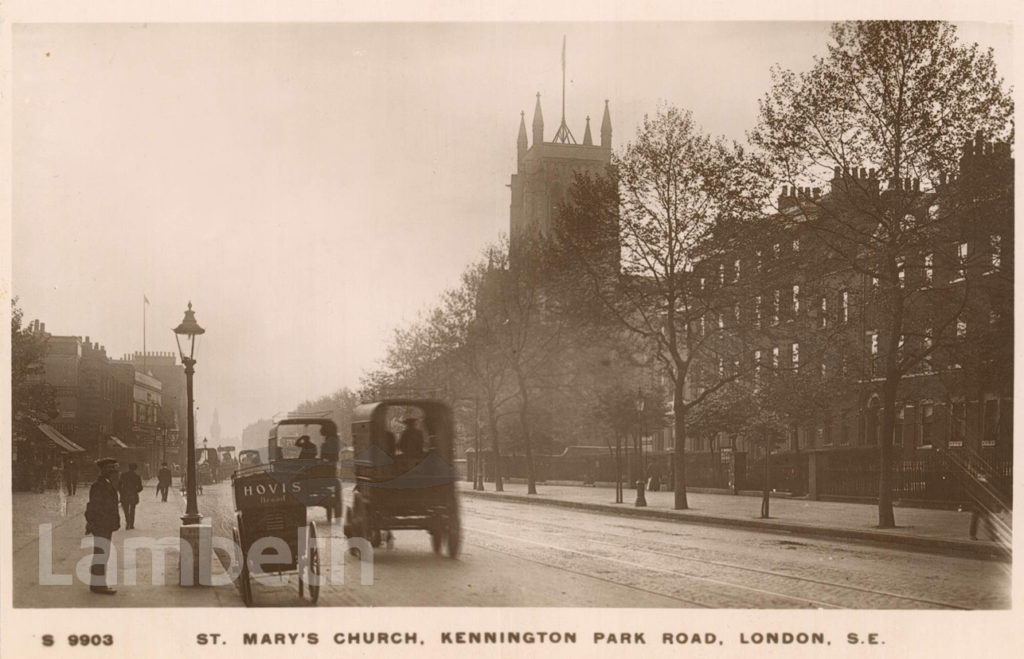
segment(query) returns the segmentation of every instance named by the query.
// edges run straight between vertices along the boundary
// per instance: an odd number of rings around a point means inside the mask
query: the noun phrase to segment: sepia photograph
[[[489,622],[422,629],[397,625],[181,630],[182,647],[261,645],[378,651],[399,646],[580,646],[629,650],[720,646],[727,654],[882,644],[871,625],[836,632],[805,624],[652,628],[585,623],[589,615],[674,610],[1012,612],[1015,199],[1013,23],[931,20],[646,21],[14,22],[9,27],[10,228],[10,420],[4,615],[133,608],[147,622],[180,609],[235,610],[235,623],[265,610],[303,609],[306,621],[329,620],[328,608],[403,607],[403,620],[444,609],[495,614]],[[30,646],[127,646],[94,623],[77,632],[18,639]],[[535,616],[533,626],[496,624],[509,609]]]

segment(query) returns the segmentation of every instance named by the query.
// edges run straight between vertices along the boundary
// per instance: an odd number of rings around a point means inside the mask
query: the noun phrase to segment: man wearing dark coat
[[[128,466],[129,471],[121,476],[118,486],[121,504],[125,514],[126,530],[134,528],[135,515],[136,507],[139,501],[139,494],[143,489],[141,478],[137,472],[137,463],[130,463]]]
[[[117,591],[106,584],[106,569],[111,550],[111,541],[112,533],[120,528],[120,518],[118,510],[118,491],[112,483],[113,476],[117,471],[117,461],[112,458],[101,458],[95,462],[99,471],[98,479],[90,486],[89,498],[85,512],[86,522],[86,533],[94,536],[94,551],[91,571],[90,590],[95,593],[104,594],[113,594]]]
[[[67,496],[75,496],[77,489],[77,484],[79,476],[78,466],[74,458],[69,457],[65,462],[63,475]]]
[[[419,456],[423,455],[424,447],[424,437],[423,433],[417,426],[418,420],[413,417],[403,419],[403,423],[406,427],[402,432],[398,441],[398,450],[404,455],[415,456]]]
[[[158,482],[157,487],[157,491],[162,497],[162,502],[166,502],[172,481],[172,473],[168,467],[166,462],[163,462],[160,469],[158,470],[157,477]]]

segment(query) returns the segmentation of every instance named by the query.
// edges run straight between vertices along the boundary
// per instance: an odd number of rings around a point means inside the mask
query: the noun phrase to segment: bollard
[[[647,505],[645,494],[645,484],[643,480],[637,480],[636,483],[636,494],[635,507],[646,507]]]

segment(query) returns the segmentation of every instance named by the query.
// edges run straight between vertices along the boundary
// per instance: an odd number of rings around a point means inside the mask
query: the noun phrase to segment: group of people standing
[[[91,486],[85,514],[86,522],[86,533],[94,537],[93,559],[91,570],[90,591],[101,594],[114,594],[116,590],[108,586],[106,580],[107,561],[110,555],[112,534],[121,528],[121,519],[118,506],[123,510],[126,531],[135,528],[136,508],[140,500],[139,494],[144,488],[137,463],[128,463],[128,472],[120,473],[117,460],[113,458],[101,458],[95,462],[99,472],[97,479]],[[157,476],[157,492],[166,503],[173,473],[163,462]]]

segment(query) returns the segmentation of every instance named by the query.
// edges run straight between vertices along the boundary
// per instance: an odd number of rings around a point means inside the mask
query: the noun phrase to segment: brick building
[[[985,143],[980,136],[965,146],[957,176],[944,177],[926,191],[917,180],[879,181],[872,169],[835,169],[829,190],[784,187],[761,246],[701,264],[696,273],[726,296],[743,289],[731,313],[707,318],[702,323],[726,333],[758,337],[727,358],[751,385],[766,373],[782,373],[789,383],[824,387],[824,403],[811,413],[792,419],[788,436],[772,459],[777,463],[772,486],[817,496],[870,497],[877,491],[881,390],[888,348],[895,345],[896,361],[904,370],[898,388],[893,443],[896,498],[954,500],[963,498],[954,463],[981,462],[1008,485],[1012,471],[1013,219],[1013,162],[1008,145]],[[892,294],[886,295],[886,283],[871,275],[870,261],[838,256],[844,249],[838,224],[853,228],[864,208],[888,209],[913,201],[904,221],[921,231],[907,230],[908,238],[893,258]],[[748,487],[758,481],[765,444],[740,432],[688,438],[688,450],[707,453],[713,445],[748,456]],[[897,297],[904,316],[903,335],[891,338],[886,332],[888,314]],[[724,368],[720,361],[701,365],[706,370]],[[754,287],[742,288],[744,278],[759,281]],[[870,237],[871,226],[856,229]]]

